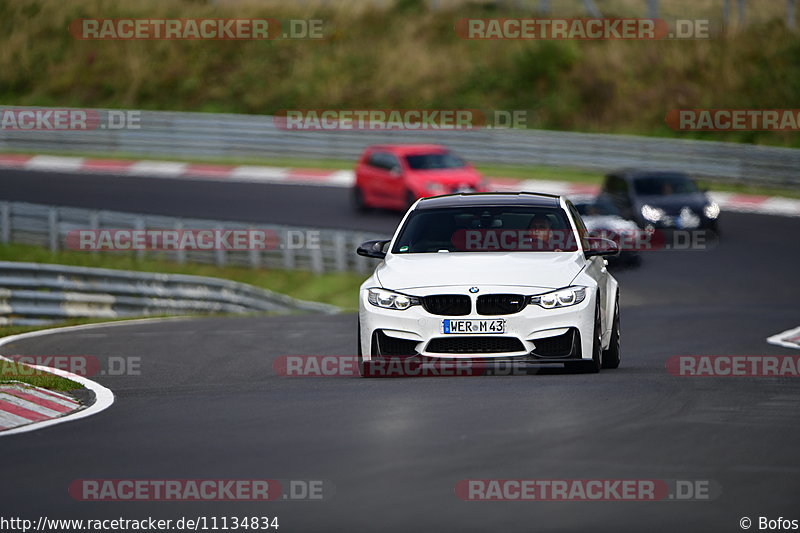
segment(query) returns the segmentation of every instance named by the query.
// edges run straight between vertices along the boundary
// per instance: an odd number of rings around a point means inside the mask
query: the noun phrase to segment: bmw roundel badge
[[[469,292],[474,294],[479,292],[479,288],[477,287],[471,287],[469,290]]]

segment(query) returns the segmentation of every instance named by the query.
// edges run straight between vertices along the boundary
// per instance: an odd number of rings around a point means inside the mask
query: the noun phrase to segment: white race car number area
[[[505,319],[488,320],[450,319],[444,319],[442,322],[442,334],[500,334],[505,333]]]

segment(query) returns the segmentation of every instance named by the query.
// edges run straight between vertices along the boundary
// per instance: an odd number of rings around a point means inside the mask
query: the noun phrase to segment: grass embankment
[[[598,41],[463,40],[455,34],[454,23],[464,17],[535,17],[537,2],[478,3],[457,0],[438,2],[439,10],[428,9],[424,0],[401,0],[394,2],[199,2],[194,0],[118,2],[98,0],[20,0],[0,2],[0,30],[4,36],[0,54],[0,101],[4,104],[155,109],[268,114],[284,109],[477,108],[487,110],[528,110],[528,127],[560,130],[690,137],[670,130],[664,123],[666,111],[677,108],[794,108],[800,91],[800,34],[785,29],[785,2],[762,2],[747,12],[748,26],[715,33],[711,39],[644,41],[618,40]],[[67,30],[72,20],[88,18],[311,18],[324,20],[325,40],[189,41],[163,40],[119,41],[76,40]],[[707,0],[677,0],[660,3],[664,20],[708,18],[720,21],[722,2]],[[800,136],[791,133],[737,132],[692,134],[695,138],[800,146]],[[643,17],[646,3],[641,0],[607,0],[600,6],[605,17]],[[552,2],[551,17],[587,16],[582,2]]]
[[[30,366],[12,361],[0,359],[0,384],[15,382],[21,382],[34,386],[52,390],[66,391],[84,388],[80,383],[53,374],[36,369]],[[4,329],[0,328],[0,334],[4,333]]]

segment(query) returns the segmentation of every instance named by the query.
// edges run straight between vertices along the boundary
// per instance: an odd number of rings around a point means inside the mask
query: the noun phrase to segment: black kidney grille
[[[500,353],[524,351],[525,348],[519,339],[512,337],[484,336],[465,336],[463,337],[445,337],[432,339],[428,344],[427,351],[431,353],[450,353],[454,354],[479,353]]]
[[[422,297],[422,303],[425,310],[432,314],[447,316],[461,316],[470,314],[471,310],[471,301],[469,296],[463,295],[434,295]]]
[[[527,304],[527,299],[524,295],[514,294],[488,294],[477,297],[477,312],[482,315],[503,315],[516,313],[524,309]]]

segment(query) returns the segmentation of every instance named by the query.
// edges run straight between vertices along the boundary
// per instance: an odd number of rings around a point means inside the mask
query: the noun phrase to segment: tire
[[[598,295],[598,303],[596,307],[593,334],[593,340],[592,359],[588,361],[570,362],[565,364],[565,368],[570,371],[576,373],[598,373],[602,366],[602,355],[603,353],[601,339],[602,333],[599,302],[599,293]]]
[[[360,320],[358,321],[357,334],[358,334],[357,341],[358,368],[360,377],[364,378],[369,377],[370,371],[369,373],[368,362],[365,362],[363,356],[363,352],[361,344],[361,335]]]
[[[368,208],[364,201],[363,192],[360,187],[354,186],[352,192],[352,200],[353,208],[358,212],[367,212]]]
[[[612,332],[608,350],[603,350],[602,361],[602,368],[607,369],[615,369],[619,367],[621,359],[620,352],[620,323],[619,300],[618,292],[615,299],[614,319],[612,325]]]

